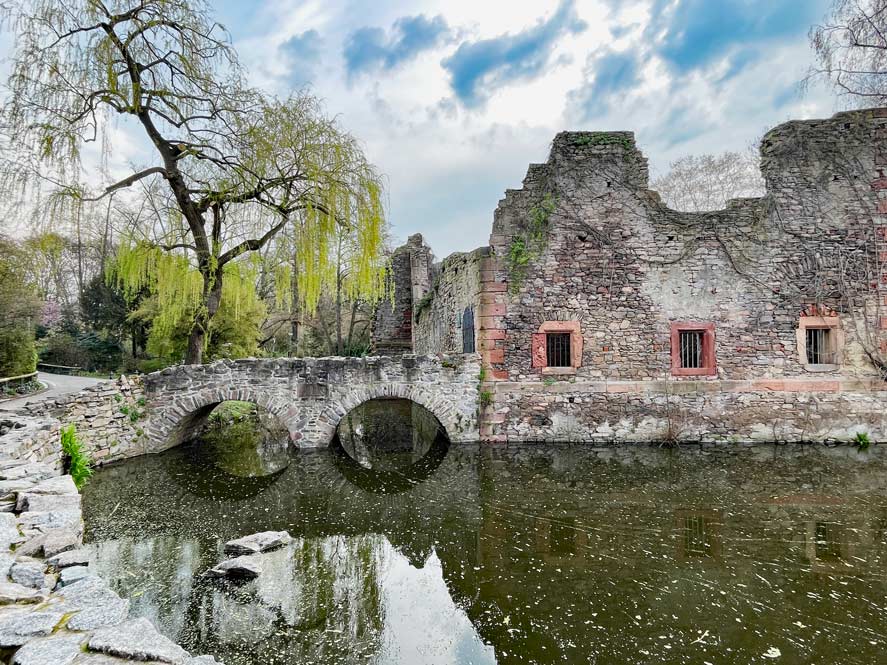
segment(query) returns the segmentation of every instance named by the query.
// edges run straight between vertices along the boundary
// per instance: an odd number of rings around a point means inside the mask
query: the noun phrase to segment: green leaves
[[[82,445],[76,434],[75,426],[72,424],[61,429],[61,447],[64,455],[66,471],[71,475],[77,488],[81,489],[91,475],[92,475],[91,460],[88,454],[83,450]]]

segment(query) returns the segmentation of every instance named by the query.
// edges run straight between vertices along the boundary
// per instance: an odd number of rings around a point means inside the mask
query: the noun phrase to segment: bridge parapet
[[[204,423],[213,408],[221,402],[231,400],[252,402],[275,414],[287,428],[293,441],[300,447],[318,447],[328,445],[341,418],[352,409],[369,400],[381,398],[404,398],[422,405],[436,416],[454,442],[476,441],[478,437],[477,411],[480,358],[477,354],[460,355],[345,358],[286,358],[223,360],[207,365],[175,366],[146,376],[144,382],[148,416],[143,430],[147,433],[149,452],[157,452],[179,444]]]

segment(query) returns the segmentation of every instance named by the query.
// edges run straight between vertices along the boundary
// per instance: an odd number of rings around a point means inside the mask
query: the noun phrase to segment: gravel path
[[[61,375],[38,372],[38,380],[49,388],[36,395],[25,396],[0,402],[0,410],[15,410],[24,406],[28,403],[55,399],[69,394],[76,393],[83,389],[105,381],[105,379],[99,379],[68,375]]]

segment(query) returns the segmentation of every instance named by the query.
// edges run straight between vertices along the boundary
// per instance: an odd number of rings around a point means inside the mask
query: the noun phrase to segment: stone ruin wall
[[[415,350],[419,354],[442,353],[463,353],[462,318],[467,307],[474,311],[475,337],[477,342],[478,308],[482,291],[481,270],[489,255],[489,248],[481,248],[469,253],[456,253],[446,258],[435,271],[434,281],[420,311],[414,312]]]
[[[723,211],[688,213],[669,210],[647,186],[647,163],[630,133],[561,133],[555,138],[548,163],[531,165],[521,190],[509,190],[495,212],[490,256],[478,265],[481,292],[477,299],[478,346],[483,356],[492,403],[484,410],[482,435],[489,440],[844,440],[861,431],[887,441],[883,411],[886,385],[865,351],[884,351],[879,310],[884,304],[882,262],[887,260],[887,232],[884,167],[887,156],[887,110],[841,113],[831,119],[787,123],[765,135],[760,153],[768,193],[762,198],[731,201]],[[531,366],[531,337],[546,321],[579,321],[583,340],[582,365],[569,375],[550,376]],[[670,325],[674,321],[707,321],[715,326],[717,373],[703,377],[672,377]],[[797,342],[800,316],[824,312],[839,316],[846,342],[840,366],[809,368],[802,362]],[[514,237],[524,236],[545,199],[555,202],[545,221],[544,243],[522,274],[507,265]],[[442,348],[452,336],[438,335],[455,321],[454,306],[431,307],[432,321],[421,317],[414,336],[425,353]]]
[[[390,260],[387,275],[387,286],[391,296],[380,303],[375,310],[371,340],[372,354],[377,355],[399,355],[412,352],[415,345],[413,329],[414,311],[429,291],[432,280],[433,259],[430,248],[425,244],[420,233],[409,237],[408,242],[395,250]]]

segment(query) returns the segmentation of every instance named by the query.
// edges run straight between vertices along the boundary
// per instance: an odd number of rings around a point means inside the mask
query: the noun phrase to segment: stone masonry
[[[80,496],[71,476],[62,475],[58,420],[49,417],[33,418],[15,414],[4,420],[0,430],[0,645],[5,661],[14,665],[109,665],[148,661],[176,665],[213,665],[218,663],[210,656],[194,657],[160,633],[147,619],[129,619],[129,601],[120,597],[90,568],[90,549],[82,547],[83,527]]]
[[[432,272],[438,277],[413,323],[414,348],[424,353],[456,352],[461,311],[473,306],[475,334],[484,365],[482,438],[493,441],[607,440],[612,441],[686,440],[725,441],[740,440],[843,441],[862,433],[886,441],[887,340],[887,108],[840,113],[831,119],[786,123],[766,134],[761,143],[761,166],[767,190],[762,198],[729,201],[723,210],[695,213],[670,210],[648,186],[648,164],[629,132],[564,132],[555,137],[547,163],[531,165],[521,189],[508,191],[495,212],[490,247],[448,258]],[[700,355],[686,368],[678,347],[689,332],[699,335]],[[548,356],[548,337],[565,336],[568,361],[561,363]],[[823,355],[811,356],[809,330],[822,330]]]

